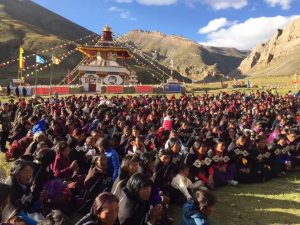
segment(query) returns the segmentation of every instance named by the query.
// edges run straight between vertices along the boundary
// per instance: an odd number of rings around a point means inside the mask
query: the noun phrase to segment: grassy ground
[[[207,83],[197,84],[187,84],[186,86],[189,91],[201,93],[205,90],[207,90],[209,94],[210,93],[216,93],[221,91],[225,91],[231,93],[235,91],[239,91],[248,93],[251,91],[256,91],[258,90],[263,91],[267,90],[271,88],[275,89],[279,94],[284,94],[288,93],[288,91],[296,92],[297,88],[292,83],[292,76],[266,76],[262,77],[253,77],[242,79],[246,84],[249,78],[249,80],[251,85],[254,85],[258,87],[256,88],[232,88],[232,84],[233,85],[235,81],[224,81],[224,84],[228,84],[228,88],[222,88],[220,82]],[[298,82],[300,78],[300,76],[299,75],[298,78]],[[300,87],[299,85],[298,88]]]
[[[288,177],[275,179],[265,183],[246,185],[240,185],[237,187],[223,187],[214,192],[217,198],[217,203],[211,219],[212,224],[221,225],[288,225],[293,225],[300,224],[300,171],[289,175]],[[172,209],[172,214],[176,216],[176,221],[180,221],[181,213],[181,209],[174,207]]]
[[[240,185],[237,187],[224,187],[220,188],[214,192],[217,199],[217,203],[211,219],[212,225],[300,225],[300,172],[289,174],[289,177],[275,179],[265,183],[246,185]],[[175,219],[175,225],[179,225],[181,218],[181,209],[175,206],[171,206],[170,211],[171,216]],[[0,171],[4,171],[7,176],[9,170],[10,164],[7,164],[4,159],[4,154],[0,153]]]

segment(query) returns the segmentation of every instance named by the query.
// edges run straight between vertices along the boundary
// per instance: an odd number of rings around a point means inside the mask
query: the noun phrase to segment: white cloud
[[[290,8],[291,6],[292,0],[266,0],[264,1],[272,7],[274,7],[278,5],[281,6],[282,9],[286,10]]]
[[[136,18],[131,16],[131,12],[125,9],[113,6],[114,7],[111,7],[107,10],[110,12],[114,12],[119,14],[120,18],[129,20],[134,21],[136,20]]]
[[[166,5],[172,5],[177,3],[177,0],[135,0],[139,3],[143,5],[155,5],[159,6]]]
[[[121,3],[130,3],[134,1],[132,0],[116,0],[116,2]]]
[[[132,18],[129,11],[125,11],[120,13],[120,17],[123,19],[127,19],[133,21],[134,21],[137,19],[133,17]]]
[[[111,7],[107,10],[111,12],[121,12],[125,10],[117,7]]]
[[[285,17],[284,16],[268,17],[251,18],[241,23],[235,24],[225,29],[225,28],[207,34],[207,42],[202,42],[199,44],[220,47],[232,47],[245,50],[249,50],[256,46],[257,44],[266,42],[268,40],[274,35],[278,28],[282,28],[288,24],[292,20],[300,16],[300,15],[291,16]]]
[[[165,6],[172,5],[177,3],[177,0],[135,0],[136,2],[140,4],[149,6],[152,5],[161,6]],[[133,0],[115,0],[116,2],[121,3],[131,3],[135,1]],[[195,1],[193,0],[184,0],[187,1]]]
[[[220,28],[233,25],[233,24],[237,22],[232,22],[228,20],[225,18],[220,18],[212,20],[206,25],[206,26],[199,29],[198,33],[202,34],[206,34],[211,32],[219,30]]]
[[[238,9],[242,8],[246,6],[247,6],[248,2],[247,0],[203,0],[203,3],[208,5],[214,9],[215,10],[219,10],[231,8]]]
[[[197,0],[185,0],[185,3],[188,7],[193,8],[194,8],[195,4],[196,1],[199,1]]]
[[[248,0],[115,0],[116,2],[121,3],[129,3],[136,2],[140,4],[150,6],[148,5],[165,6],[173,5],[179,2],[184,2],[187,6],[192,7],[194,7],[194,3],[201,2],[208,5],[214,9],[214,10],[218,10],[231,8],[238,9],[245,7],[248,3]]]

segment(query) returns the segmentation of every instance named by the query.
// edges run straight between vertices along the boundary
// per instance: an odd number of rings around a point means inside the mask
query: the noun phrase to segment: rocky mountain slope
[[[267,42],[262,44],[257,45],[248,56],[246,59],[244,59],[238,69],[233,71],[231,74],[235,76],[261,76],[284,75],[292,75],[300,72],[300,17],[291,22],[288,26],[283,29],[278,29],[277,33]]]
[[[140,53],[157,60],[167,67],[171,67],[173,60],[173,66],[174,70],[187,77],[196,80],[201,80],[207,78],[212,78],[217,77],[221,74],[227,74],[234,69],[238,67],[241,62],[246,56],[248,52],[235,49],[225,48],[219,48],[206,46],[202,46],[197,43],[180,36],[172,35],[166,35],[159,32],[153,32],[147,31],[135,30],[126,34],[124,38],[129,44],[134,46]]]

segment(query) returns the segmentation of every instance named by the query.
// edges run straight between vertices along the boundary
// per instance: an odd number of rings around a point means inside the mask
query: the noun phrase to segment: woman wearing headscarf
[[[150,210],[150,205],[149,200],[151,193],[152,181],[145,176],[145,175],[140,173],[136,173],[129,179],[126,186],[121,193],[119,206],[120,208],[118,216],[120,221],[120,225],[143,225],[150,224],[155,225],[156,222],[160,220],[162,215],[162,206],[158,205]]]
[[[77,221],[76,225],[119,225],[118,217],[119,207],[119,201],[117,197],[110,193],[106,192],[104,192],[99,195],[94,201],[89,213],[85,216],[78,222]]]
[[[10,187],[7,185],[3,183],[0,183],[0,222],[6,222],[1,219],[4,218],[5,208],[8,204],[8,198],[10,191]]]
[[[127,182],[132,175],[138,172],[139,164],[139,159],[136,157],[129,155],[128,155],[124,157],[121,163],[120,170],[119,174],[117,178],[114,182],[111,192],[112,193],[118,197],[120,196],[121,190],[124,186],[125,187]]]
[[[81,195],[83,199],[84,204],[81,207],[80,212],[85,213],[88,211],[92,204],[94,200],[99,194],[103,192],[107,192],[111,189],[112,183],[112,178],[108,175],[107,168],[107,158],[104,153],[103,153],[98,156],[97,156],[93,159],[92,164],[87,175],[84,180],[82,188]]]
[[[36,225],[38,221],[36,221],[27,214],[32,213],[33,203],[33,195],[31,191],[31,184],[33,177],[33,167],[31,162],[21,159],[16,161],[6,182],[6,183],[10,188],[9,201],[10,207],[9,213],[6,214],[8,220],[15,216],[19,216],[25,221],[26,225]]]

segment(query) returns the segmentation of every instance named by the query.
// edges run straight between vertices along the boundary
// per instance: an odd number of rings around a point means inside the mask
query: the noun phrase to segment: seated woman
[[[120,197],[121,189],[126,186],[126,184],[130,177],[134,174],[138,172],[139,160],[138,158],[130,155],[128,155],[124,157],[121,163],[120,170],[119,174],[116,180],[114,181],[113,186],[111,190],[111,194],[112,193],[118,197]]]
[[[139,162],[140,168],[140,172],[141,172],[147,176],[148,178],[153,179],[154,168],[155,160],[155,154],[154,156],[153,152],[146,152],[141,155]]]
[[[214,184],[213,175],[210,169],[209,169],[212,162],[212,161],[207,155],[208,147],[209,147],[208,143],[199,141],[197,140],[193,145],[185,159],[185,164],[189,166],[190,170],[189,177],[191,180],[193,182],[201,180],[202,181],[211,189],[214,189]]]
[[[6,222],[5,219],[5,207],[7,206],[8,202],[8,198],[10,191],[10,187],[8,185],[1,183],[0,184],[0,222]]]
[[[89,166],[89,162],[86,156],[86,154],[88,150],[85,146],[85,143],[86,137],[82,129],[78,128],[77,128],[72,131],[72,135],[68,137],[68,138],[67,142],[70,147],[71,150],[69,154],[69,158],[73,161],[76,161],[78,165],[79,173],[84,174],[85,174],[88,172]]]
[[[170,138],[168,144],[168,148],[166,149],[168,152],[170,156],[170,164],[172,168],[174,174],[172,175],[174,176],[178,173],[179,165],[184,162],[184,156],[182,152],[180,150],[180,140],[177,138]]]
[[[208,153],[208,155],[212,161],[211,167],[213,170],[214,185],[217,187],[229,184],[235,186],[239,183],[235,180],[236,174],[236,166],[234,163],[230,163],[230,159],[228,155],[227,155],[225,142],[221,139],[218,139],[216,145],[213,150],[211,149]]]
[[[55,147],[56,155],[54,162],[50,167],[54,173],[55,176],[66,180],[66,181],[70,180],[76,171],[78,171],[78,165],[76,161],[71,162],[69,158],[69,154],[71,150],[67,143],[63,141],[57,143]]]
[[[150,198],[152,186],[152,181],[145,176],[146,175],[139,173],[135,173],[128,181],[126,187],[122,189],[119,205],[120,209],[118,215],[121,225],[144,225],[149,224],[155,225],[161,218],[163,210],[161,205],[156,206],[150,210],[149,198]],[[148,214],[148,222],[146,217]]]
[[[46,141],[46,137],[44,133],[41,131],[39,131],[35,133],[33,137],[33,141],[31,143],[27,148],[24,154],[27,155],[33,155],[37,149],[37,147],[40,142],[44,142]]]
[[[274,164],[274,160],[272,157],[271,152],[268,148],[266,144],[266,139],[265,137],[261,135],[257,135],[255,139],[256,144],[254,148],[251,152],[251,156],[253,159],[253,172],[255,173],[255,177],[257,182],[264,182],[270,180],[273,176],[274,170],[273,166]]]
[[[158,154],[158,156],[155,162],[153,178],[155,188],[156,187],[158,187],[164,191],[166,191],[168,190],[173,177],[173,167],[171,166],[170,159],[170,153],[165,150],[161,150]]]
[[[246,144],[247,142],[247,137],[244,135],[240,135],[235,142],[234,142],[227,148],[228,154],[229,158],[230,156],[231,162],[235,164],[237,169],[237,173],[236,177],[239,183],[252,183],[256,181],[255,175],[253,171],[253,160],[250,153],[249,148],[250,147]]]
[[[178,133],[174,130],[172,130],[171,132],[170,130],[169,137],[165,143],[165,149],[167,149],[171,150],[171,149],[175,144],[180,146],[179,147],[179,148],[180,153],[184,155],[187,154],[187,148],[183,145],[181,141],[178,137]],[[178,148],[178,146],[177,146],[173,149]]]
[[[271,162],[273,162],[272,169],[273,167],[273,172],[275,176],[285,176],[287,171],[291,171],[293,166],[292,161],[292,157],[289,151],[290,149],[288,145],[287,140],[285,135],[279,134],[272,144],[271,143],[270,149],[272,156],[274,160]]]
[[[29,122],[23,117],[21,117],[16,120],[18,120],[15,124],[12,129],[11,134],[9,138],[10,138],[10,143],[17,141],[27,135],[28,131],[31,130],[31,126]]]
[[[107,157],[107,168],[108,174],[113,178],[113,182],[118,176],[118,174],[120,165],[119,157],[118,153],[113,149],[110,146],[110,142],[108,138],[102,138],[104,139],[100,139],[96,142],[96,146],[98,150],[98,151],[104,153]]]
[[[33,195],[31,191],[31,182],[33,178],[33,168],[31,162],[20,159],[16,161],[12,169],[11,168],[11,173],[6,183],[10,188],[9,200],[11,216],[8,216],[10,220],[13,216],[20,216],[25,221],[26,225],[36,225],[38,221],[36,221],[27,214],[33,212],[33,199]]]
[[[194,200],[188,202],[184,204],[183,209],[182,220],[180,224],[181,225],[209,225],[208,216],[211,214],[216,201],[214,196],[209,192],[204,190],[200,190],[195,193],[195,195]]]
[[[111,190],[112,182],[112,178],[108,175],[107,168],[107,159],[106,155],[102,153],[98,156],[94,158],[94,159],[87,175],[85,178],[82,189],[81,193],[81,197],[83,198],[84,203],[81,208],[80,211],[82,213],[87,213],[91,206],[94,200],[99,194],[103,192],[107,192]]]
[[[292,159],[292,165],[294,168],[297,164],[299,167],[300,163],[300,137],[298,133],[294,130],[290,129],[287,134],[286,136],[288,141],[288,146],[289,146]]]
[[[71,192],[66,183],[64,182],[60,179],[50,179],[46,184],[42,192],[41,193],[40,198],[42,206],[42,209],[43,215],[47,215],[52,211],[50,210],[56,209],[60,210],[64,213],[66,214],[70,214],[75,210],[72,204],[71,203],[72,197]]]
[[[141,136],[137,136],[133,141],[131,141],[132,148],[133,149],[128,151],[128,154],[131,155],[139,156],[144,153],[147,152],[147,151],[144,144],[143,143],[142,138]]]
[[[64,134],[64,132],[63,128],[57,120],[52,120],[50,124],[50,127],[46,130],[46,134],[48,138],[52,143],[63,140]]]
[[[9,161],[13,159],[15,159],[15,160],[22,156],[25,152],[27,148],[33,140],[32,133],[32,131],[30,130],[25,137],[22,138],[18,140],[13,141],[8,150],[6,154],[6,160]]]
[[[119,209],[119,201],[117,197],[110,193],[106,192],[105,192],[101,194],[94,200],[94,202],[89,213],[85,216],[78,222],[75,224],[78,225],[119,225],[118,217]]]
[[[34,170],[34,174],[32,182],[32,186],[31,190],[35,197],[35,198],[39,197],[39,193],[42,191],[45,186],[47,182],[54,178],[53,172],[50,169],[50,165],[54,162],[55,158],[55,151],[51,149],[45,148],[40,150],[34,154],[34,161],[33,166]]]

